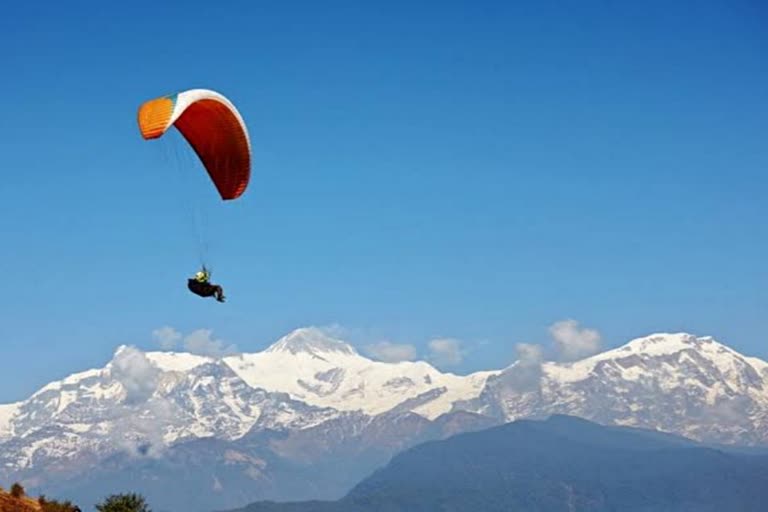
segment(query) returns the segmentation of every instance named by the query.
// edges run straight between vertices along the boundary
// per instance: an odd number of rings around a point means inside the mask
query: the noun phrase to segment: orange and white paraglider
[[[250,180],[251,162],[251,150],[249,136],[243,119],[233,104],[225,97],[217,92],[205,89],[193,89],[179,93],[150,100],[140,106],[138,114],[139,128],[144,139],[153,139],[161,137],[173,126],[177,128],[194,150],[202,162],[223,200],[231,200],[240,197],[246,189]]]
[[[208,174],[222,200],[228,201],[237,199],[244,193],[249,184],[251,172],[251,147],[247,128],[239,112],[229,100],[218,92],[206,89],[192,89],[152,99],[140,105],[138,112],[138,124],[142,137],[146,140],[161,138],[172,126],[176,128],[195,152]],[[205,297],[215,297],[219,302],[224,302],[223,289],[219,286],[209,282],[210,273],[201,255],[202,270],[188,281],[188,287],[193,293]]]

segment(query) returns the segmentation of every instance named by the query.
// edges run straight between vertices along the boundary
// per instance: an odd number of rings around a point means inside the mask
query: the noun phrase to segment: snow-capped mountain
[[[641,427],[679,434],[696,440],[724,443],[768,444],[768,363],[756,358],[746,357],[708,337],[678,333],[654,335],[634,340],[623,346],[583,360],[566,364],[549,362],[533,365],[518,361],[499,374],[490,378],[480,398],[456,405],[462,409],[492,415],[504,421],[525,417],[542,416],[559,413],[580,416],[597,422]]]
[[[176,486],[175,503],[188,498],[187,511],[231,507],[261,498],[282,499],[335,498],[396,452],[417,442],[526,417],[539,417],[561,412],[603,423],[647,427],[719,443],[768,444],[768,362],[742,355],[712,339],[683,334],[656,334],[577,362],[565,363],[520,360],[506,368],[463,376],[441,372],[425,362],[383,363],[361,356],[352,346],[315,328],[293,331],[262,352],[217,358],[170,352],[143,352],[131,347],[120,347],[104,368],[91,369],[49,384],[24,401],[0,406],[0,481],[21,480],[31,489],[80,492],[73,498],[103,494],[106,486],[130,477],[138,489],[164,485],[156,498],[169,497],[166,484]],[[189,488],[173,480],[183,467]],[[199,499],[200,489],[209,489],[207,501]]]
[[[386,363],[374,361],[360,355],[351,345],[327,335],[318,330],[305,328],[292,332],[264,351],[256,354],[244,354],[226,358],[225,362],[249,385],[271,391],[288,393],[291,397],[319,407],[331,407],[340,411],[361,411],[370,415],[377,415],[398,407],[412,411],[429,419],[433,419],[449,411],[455,401],[479,396],[488,377],[498,372],[479,372],[465,377],[441,372],[425,362]]]
[[[0,456],[0,467],[22,470],[33,469],[41,460],[48,464],[53,460],[90,462],[119,452],[147,456],[160,456],[165,449],[175,443],[201,438],[238,439],[253,429],[301,429],[323,422],[336,415],[336,411],[318,408],[293,400],[284,393],[272,393],[246,385],[224,362],[183,354],[146,354],[122,346],[104,369],[82,372],[46,386],[22,403],[6,407],[2,430],[7,432]],[[68,467],[69,472],[78,468],[75,464]]]

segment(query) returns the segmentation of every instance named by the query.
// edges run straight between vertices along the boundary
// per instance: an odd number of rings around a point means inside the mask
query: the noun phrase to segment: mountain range
[[[630,427],[608,427],[570,416],[554,415],[543,421],[521,420],[476,432],[455,435],[445,440],[424,443],[395,456],[391,462],[358,484],[341,500],[283,503],[259,502],[231,512],[428,512],[439,511],[462,512],[504,512],[512,510],[531,512],[604,512],[620,510],[624,512],[717,512],[725,510],[744,512],[762,512],[768,499],[768,455],[746,454],[714,449],[683,438]]]
[[[155,510],[203,511],[238,507],[257,500],[339,499],[361,479],[389,461],[392,456],[420,443],[489,428],[523,418],[544,418],[554,414],[578,416],[601,424],[632,426],[678,434],[701,442],[754,446],[768,444],[768,362],[744,356],[713,339],[684,333],[657,333],[569,364],[522,358],[505,368],[462,376],[440,371],[424,361],[387,363],[361,356],[351,345],[316,328],[302,328],[287,335],[262,352],[214,358],[176,352],[145,352],[123,345],[103,368],[91,369],[48,384],[24,401],[0,406],[0,481],[21,481],[31,491],[68,498],[88,507],[106,494],[123,489],[145,493]]]

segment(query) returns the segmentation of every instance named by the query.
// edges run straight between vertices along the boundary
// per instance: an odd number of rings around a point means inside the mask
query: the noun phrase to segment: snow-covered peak
[[[672,354],[692,348],[697,349],[702,349],[708,352],[715,353],[732,353],[734,352],[721,344],[717,342],[711,337],[698,337],[694,335],[686,333],[658,333],[633,340],[617,350],[621,353],[641,353],[648,356],[665,355]]]
[[[718,380],[724,379],[733,389],[744,389],[748,387],[762,388],[759,376],[765,372],[768,376],[768,365],[759,359],[746,357],[720,343],[710,336],[700,337],[687,333],[658,333],[635,339],[622,346],[579,361],[568,363],[547,362],[543,366],[545,374],[551,378],[563,383],[581,381],[594,376],[597,371],[619,372],[624,380],[635,380],[642,378],[656,380],[674,368],[675,378],[682,376],[681,368],[697,368],[697,377]]]
[[[573,363],[575,365],[589,365],[599,361],[621,359],[635,355],[645,358],[670,355],[686,350],[694,349],[711,355],[722,354],[739,355],[738,353],[716,341],[711,337],[699,337],[686,333],[658,333],[635,339],[617,348],[606,351]]]
[[[313,327],[308,327],[295,330],[280,339],[264,351],[271,353],[280,352],[294,354],[305,353],[313,355],[328,354],[358,355],[356,351],[351,345],[331,336],[321,329]]]
[[[584,360],[586,364],[602,361],[621,359],[632,356],[636,356],[646,359],[657,357],[671,356],[686,351],[694,351],[698,354],[712,361],[715,365],[726,364],[734,358],[745,358],[741,354],[720,343],[710,336],[698,337],[692,334],[682,333],[658,333],[635,339],[616,349],[610,350]]]
[[[319,329],[310,327],[296,330],[279,340],[265,351],[253,354],[241,354],[223,359],[251,387],[286,393],[292,398],[317,407],[330,407],[340,411],[361,411],[366,414],[376,415],[395,409],[412,411],[431,419],[449,411],[455,401],[477,397],[491,372],[481,372],[467,376],[445,374],[423,361],[406,361],[395,363],[374,361],[361,355],[351,346]]]

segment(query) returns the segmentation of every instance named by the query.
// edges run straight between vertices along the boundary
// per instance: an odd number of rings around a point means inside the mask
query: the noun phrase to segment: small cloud
[[[176,347],[177,343],[182,339],[182,334],[172,327],[168,326],[165,326],[152,331],[152,337],[160,346],[163,350],[170,350]]]
[[[543,350],[540,345],[523,343],[516,344],[517,361],[503,372],[500,377],[501,384],[507,391],[522,392],[536,391],[539,388],[542,374]]]
[[[215,357],[221,357],[236,354],[238,351],[236,345],[227,345],[221,340],[212,338],[212,330],[208,329],[199,329],[184,337],[184,349],[193,354]]]
[[[164,439],[165,426],[172,425],[180,413],[174,404],[165,398],[154,396],[147,403],[142,405],[142,413],[127,420],[125,426],[125,435],[121,436],[117,444],[126,453],[135,458],[151,458],[156,459],[162,457],[168,447]]]
[[[113,359],[111,371],[114,378],[121,383],[126,392],[125,404],[133,404],[145,402],[151,397],[158,385],[160,370],[152,364],[143,352],[132,346],[121,347]]]
[[[454,366],[460,364],[464,358],[464,353],[461,349],[461,341],[453,338],[438,338],[430,341],[428,346],[430,351],[430,360],[438,366]]]
[[[152,338],[165,350],[170,350],[176,348],[180,343],[185,351],[195,354],[213,357],[220,357],[237,354],[238,352],[236,345],[231,344],[227,345],[223,340],[215,339],[212,335],[212,330],[208,329],[198,329],[185,336],[173,327],[165,326],[152,331]]]
[[[587,357],[596,353],[600,350],[601,342],[601,336],[596,329],[581,328],[576,320],[569,319],[557,322],[550,327],[549,330],[556,344],[561,359],[567,361],[573,361]]]
[[[368,345],[365,350],[373,357],[378,360],[391,363],[405,361],[414,360],[417,355],[416,349],[413,345],[407,344],[395,344],[387,341],[383,341],[374,344]]]
[[[540,365],[543,361],[543,350],[541,346],[536,344],[518,343],[516,346],[516,350],[518,363],[522,366],[531,366]]]

